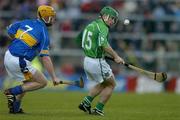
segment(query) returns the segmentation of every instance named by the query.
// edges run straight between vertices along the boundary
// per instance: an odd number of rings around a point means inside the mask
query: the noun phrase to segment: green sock
[[[97,106],[96,104],[96,109],[101,110],[102,112],[104,105],[105,104],[98,102]]]
[[[83,101],[85,104],[90,105],[94,98],[90,96],[86,96]]]

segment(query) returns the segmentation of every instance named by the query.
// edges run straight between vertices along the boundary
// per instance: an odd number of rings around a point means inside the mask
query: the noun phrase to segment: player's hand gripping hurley
[[[129,64],[124,62],[123,65],[125,65],[125,66],[134,70],[147,76],[152,79],[156,81],[161,82],[165,81],[167,78],[167,74],[164,72],[156,73],[158,72],[151,72],[143,69]],[[114,61],[114,59],[110,57],[106,56],[105,59],[108,59]]]

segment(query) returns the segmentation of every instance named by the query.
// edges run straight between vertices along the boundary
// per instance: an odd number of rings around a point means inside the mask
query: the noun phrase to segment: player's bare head
[[[103,20],[109,27],[113,26],[117,23],[119,14],[118,11],[113,8],[109,6],[106,6],[100,11],[100,15]]]
[[[56,13],[53,7],[46,5],[42,5],[38,7],[37,15],[39,19],[40,18],[43,22],[44,20],[44,22],[46,25],[47,26],[51,26],[54,22],[56,17]]]

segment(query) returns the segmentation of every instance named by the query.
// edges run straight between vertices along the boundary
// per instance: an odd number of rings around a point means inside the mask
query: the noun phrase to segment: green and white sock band
[[[86,96],[83,101],[85,104],[90,105],[93,100],[93,97],[89,96]]]
[[[103,103],[98,102],[98,103],[95,108],[100,111],[103,111],[104,105]]]

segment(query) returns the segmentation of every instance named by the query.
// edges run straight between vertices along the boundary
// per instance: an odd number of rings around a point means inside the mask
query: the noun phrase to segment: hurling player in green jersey
[[[105,6],[100,12],[100,18],[94,21],[87,25],[83,31],[78,35],[77,40],[78,41],[80,41],[80,43],[85,55],[84,62],[84,69],[88,79],[96,82],[95,86],[92,87],[87,96],[85,96],[79,106],[79,109],[90,114],[92,114],[104,116],[103,108],[107,101],[109,100],[116,85],[114,76],[110,67],[104,58],[105,54],[106,53],[110,55],[114,60],[116,63],[120,63],[124,64],[124,60],[113,50],[108,42],[108,40],[109,28],[114,26],[117,23],[118,19],[118,12],[110,6]],[[99,95],[100,98],[95,108],[91,110],[91,104],[94,98]]]

